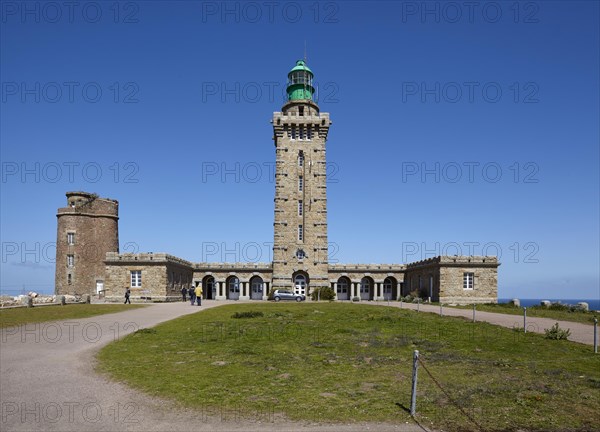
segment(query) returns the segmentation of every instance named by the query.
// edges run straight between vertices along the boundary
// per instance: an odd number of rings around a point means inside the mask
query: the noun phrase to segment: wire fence
[[[452,396],[444,388],[438,380],[434,376],[427,367],[420,356],[417,353],[416,358],[418,362],[433,382],[455,407],[474,425],[482,432],[485,432],[485,430],[472,416],[468,414]],[[412,398],[416,399],[416,394],[414,394]],[[416,377],[416,371],[415,374]],[[416,393],[416,387],[415,390]]]

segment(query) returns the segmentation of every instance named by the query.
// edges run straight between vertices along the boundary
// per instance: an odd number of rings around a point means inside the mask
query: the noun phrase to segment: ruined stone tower
[[[307,295],[316,288],[330,286],[328,274],[327,200],[326,195],[326,142],[330,124],[329,113],[320,113],[318,105],[314,100],[313,74],[304,61],[298,60],[296,66],[288,73],[287,100],[281,111],[273,113],[274,142],[276,150],[275,199],[273,263],[273,289],[287,288],[296,290]]]
[[[118,201],[99,197],[97,195],[85,192],[67,192],[67,207],[58,209],[57,220],[56,264],[55,281],[55,293],[80,295],[87,294],[94,294],[103,289],[105,277],[105,258],[107,252],[119,252],[118,233]]]

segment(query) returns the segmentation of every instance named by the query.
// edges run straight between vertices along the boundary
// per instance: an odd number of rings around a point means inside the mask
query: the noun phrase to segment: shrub
[[[557,340],[567,340],[570,335],[570,330],[568,329],[561,329],[559,326],[558,321],[557,323],[549,329],[545,329],[545,337],[546,339]]]
[[[264,313],[261,311],[245,311],[243,312],[235,312],[231,317],[235,319],[244,318],[248,318],[263,317]]]
[[[313,301],[315,301],[319,299],[322,300],[331,301],[335,299],[335,294],[334,290],[330,287],[321,287],[323,288],[318,288],[314,290],[311,294],[311,297]]]

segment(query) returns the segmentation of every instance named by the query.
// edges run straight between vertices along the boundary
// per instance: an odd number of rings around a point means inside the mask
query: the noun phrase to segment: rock
[[[509,302],[509,304],[511,304],[515,306],[520,307],[520,300],[515,298],[516,299],[511,299]]]
[[[28,294],[28,296],[34,298],[38,297],[39,294],[35,292],[31,292],[31,290]]]
[[[547,300],[544,300],[540,302],[540,305],[547,308],[548,307],[550,307],[551,303],[551,302]]]
[[[68,295],[68,294],[64,296],[67,303],[68,302],[76,302],[77,300],[75,296],[73,295]]]
[[[589,304],[585,302],[578,302],[577,306],[580,310],[585,311],[589,311]]]
[[[57,297],[56,295],[55,302],[57,303],[61,303],[59,304],[64,305],[66,304],[66,300],[64,295],[58,295]]]

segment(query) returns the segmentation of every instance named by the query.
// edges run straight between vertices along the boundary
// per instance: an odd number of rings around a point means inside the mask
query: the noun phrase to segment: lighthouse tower
[[[274,232],[273,263],[273,289],[290,289],[308,295],[316,288],[329,286],[328,269],[327,207],[326,180],[326,140],[331,123],[328,113],[321,113],[314,99],[313,73],[303,60],[299,60],[288,74],[287,93],[287,102],[283,105],[282,111],[273,113],[274,142],[276,151]]]

